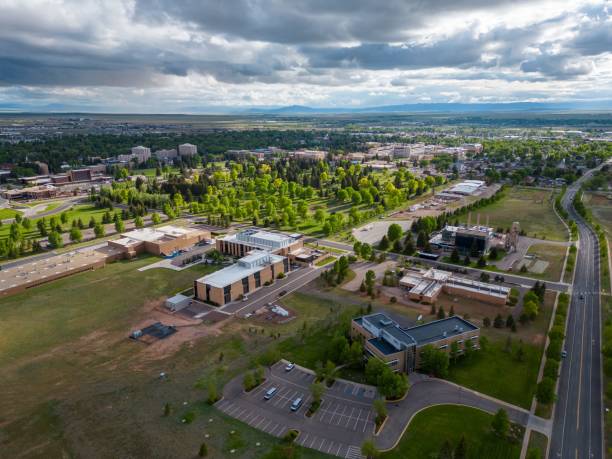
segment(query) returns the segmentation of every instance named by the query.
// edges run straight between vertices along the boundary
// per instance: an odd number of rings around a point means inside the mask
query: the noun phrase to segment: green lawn
[[[1,210],[0,208],[0,220],[9,219],[14,218],[17,214],[21,214],[22,213],[13,209],[6,208],[2,208]]]
[[[145,301],[171,295],[192,285],[194,278],[215,269],[208,265],[198,265],[180,272],[164,269],[156,269],[140,272],[136,269],[156,261],[151,256],[129,262],[124,261],[110,264],[101,269],[72,276],[42,285],[0,300],[0,320],[4,330],[0,337],[0,369],[5,364],[29,357],[103,327],[108,330],[121,329],[142,306]]]
[[[522,229],[531,237],[563,241],[567,240],[567,231],[561,220],[557,217],[552,208],[553,198],[553,191],[519,187],[515,187],[505,191],[505,196],[497,202],[473,211],[471,220],[472,224],[476,223],[476,214],[480,214],[480,223],[484,224],[488,216],[490,226],[495,227],[510,228],[514,221],[518,221]],[[467,214],[459,218],[460,222],[467,222]]]
[[[315,265],[318,267],[324,266],[335,261],[337,259],[333,256],[329,256],[325,258],[316,262]]]
[[[329,343],[329,339],[334,333],[348,330],[351,318],[358,311],[358,307],[354,305],[347,305],[297,292],[283,300],[284,305],[298,312],[300,329],[304,322],[308,323],[306,334],[299,333],[280,342],[278,348],[282,357],[307,367],[314,368],[317,363],[325,359],[325,351]],[[308,311],[308,315],[304,317],[299,314],[300,311]]]
[[[535,391],[542,350],[541,346],[523,343],[524,355],[523,361],[517,361],[516,354],[519,339],[514,339],[511,353],[505,352],[505,340],[490,340],[486,349],[477,351],[467,360],[460,359],[456,364],[451,364],[448,379],[456,383],[507,402],[529,409]]]
[[[492,433],[490,427],[493,416],[482,411],[469,407],[449,405],[442,405],[428,408],[415,415],[396,448],[391,451],[381,454],[383,459],[420,459],[437,458],[443,444],[447,439],[454,448],[460,440],[463,435],[466,439],[468,459],[517,459],[520,455],[520,444],[512,443],[508,440],[497,437]]]
[[[78,204],[66,211],[68,222],[62,226],[65,230],[69,230],[73,220],[80,218],[87,227],[90,217],[94,217],[97,221],[101,221],[103,215],[108,209],[100,209],[90,204]],[[32,224],[30,230],[23,230],[24,237],[35,238],[40,238],[40,233],[36,225],[38,218],[31,219]],[[10,225],[4,225],[0,227],[0,239],[8,238],[10,231]],[[45,218],[48,223],[51,217],[45,217]],[[61,214],[57,214],[58,222]]]
[[[567,247],[549,244],[533,244],[528,250],[527,254],[532,255],[536,255],[538,260],[541,260],[549,263],[547,269],[542,273],[537,273],[531,272],[519,274],[525,275],[549,281],[558,282],[561,276],[566,253],[567,253]]]

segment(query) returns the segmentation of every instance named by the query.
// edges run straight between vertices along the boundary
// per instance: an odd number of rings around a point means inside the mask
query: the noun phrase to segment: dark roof
[[[372,344],[375,347],[382,353],[385,355],[388,355],[396,353],[401,351],[399,351],[382,339],[376,338],[371,338],[371,339],[367,341]]]
[[[440,340],[445,338],[455,336],[467,332],[476,330],[479,328],[460,317],[454,316],[447,318],[438,320],[403,330],[408,334],[413,337],[419,346]]]

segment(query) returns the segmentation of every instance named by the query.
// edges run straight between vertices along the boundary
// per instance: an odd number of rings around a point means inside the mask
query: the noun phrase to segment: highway
[[[601,319],[600,298],[599,247],[596,235],[587,223],[577,214],[572,205],[572,201],[581,184],[593,171],[589,171],[580,180],[569,187],[562,203],[572,219],[576,221],[579,231],[579,245],[567,326],[565,348],[568,354],[562,365],[558,389],[558,398],[554,414],[552,435],[549,452],[549,458],[604,458],[604,453],[601,348]]]

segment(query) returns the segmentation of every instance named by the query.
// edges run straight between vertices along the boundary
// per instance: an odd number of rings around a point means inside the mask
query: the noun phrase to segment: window
[[[242,279],[243,294],[247,294],[249,291],[249,279],[250,278],[246,277]]]
[[[224,287],[224,303],[228,303],[231,302],[231,285],[229,286]]]
[[[284,272],[287,273],[289,272],[289,261],[286,257],[283,261],[284,267]]]
[[[448,348],[448,345],[446,344],[441,346],[440,345],[439,349],[444,349]]]
[[[255,282],[255,286],[256,288],[260,288],[261,286],[261,279],[260,272],[255,272],[254,275]]]
[[[275,277],[275,268],[274,264],[271,264],[271,267],[272,281]]]
[[[461,344],[465,341],[463,340],[457,340],[458,345],[459,344]]]
[[[207,284],[206,285],[206,295],[205,300],[208,302],[210,302],[210,294],[211,286]]]
[[[397,359],[390,361],[386,362],[387,365],[393,367],[398,365],[399,361]]]

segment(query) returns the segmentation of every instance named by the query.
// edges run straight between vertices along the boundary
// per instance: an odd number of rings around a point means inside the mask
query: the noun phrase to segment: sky
[[[0,5],[0,110],[28,110],[142,113],[194,113],[243,108],[300,105],[319,107],[357,107],[420,103],[578,102],[612,100],[612,3],[604,1],[488,0],[135,0],[1,0]]]

